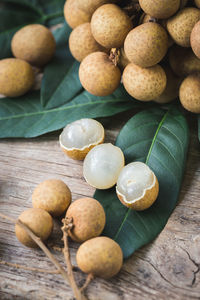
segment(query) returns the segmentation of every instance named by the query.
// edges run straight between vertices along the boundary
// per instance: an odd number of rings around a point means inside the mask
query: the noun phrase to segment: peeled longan
[[[114,65],[107,54],[102,52],[94,52],[83,59],[80,66],[79,71],[79,76],[82,86],[90,93],[97,96],[104,96],[112,94],[116,90],[120,83],[121,77],[121,73],[118,67]]]
[[[116,5],[112,4],[105,4],[98,8],[94,13],[91,20],[91,27],[92,33],[96,41],[100,44],[106,48],[118,48],[122,46],[126,37],[128,33],[133,27],[131,19],[125,13],[121,8]]]
[[[196,113],[200,113],[200,73],[196,73],[188,76],[182,83],[180,87],[179,96],[181,103],[185,109],[191,112]]]
[[[0,60],[0,94],[3,94],[4,96],[11,97],[16,97],[24,95],[24,94],[30,90],[34,83],[35,77],[34,72],[30,64],[20,59],[12,58],[7,58],[9,59],[4,59]]]
[[[52,218],[49,213],[42,209],[35,208],[31,208],[26,210],[19,216],[19,220],[30,228],[33,233],[43,241],[47,240],[51,233],[53,229],[53,222]],[[31,238],[27,233],[21,226],[16,224],[15,229],[16,236],[20,242],[24,245],[28,247],[34,248],[38,246],[37,245]]]
[[[142,67],[149,67],[154,65],[161,61],[165,55],[167,51],[168,47],[168,37],[167,33],[163,27],[156,23],[149,22],[138,26],[130,31],[127,36],[125,40],[124,47],[125,53],[128,59],[132,62]]]
[[[112,277],[116,275],[120,270],[122,266],[123,260],[123,256],[122,251],[119,245],[113,240],[107,237],[97,237],[87,241],[80,246],[77,252],[76,256],[76,260],[79,268],[85,273],[90,274],[94,276],[101,277],[107,279]]]
[[[81,62],[86,56],[94,52],[101,51],[105,52],[109,50],[107,50],[99,44],[97,43],[92,34],[91,29],[90,23],[85,23],[78,26],[74,29],[70,35],[69,40],[69,46],[71,53],[77,61]]]
[[[78,4],[77,0],[67,0],[64,6],[64,16],[66,21],[71,28],[74,28],[80,25],[81,24],[88,22],[90,22],[92,14],[87,11],[88,12],[81,10]]]
[[[200,10],[196,8],[190,7],[186,7],[178,12],[175,16],[171,17],[167,22],[167,29],[172,38],[175,42],[177,44],[183,47],[190,47],[190,37],[192,30],[194,26],[200,19]]]
[[[164,19],[168,18],[176,13],[180,6],[180,0],[139,0],[139,4],[146,14],[148,14],[153,17],[160,19]]]
[[[191,45],[192,49],[196,56],[200,59],[200,21],[196,23],[192,31],[190,38]]]
[[[69,236],[75,241],[80,243],[92,238],[99,236],[102,232],[104,228],[105,224],[105,213],[103,208],[101,204],[96,200],[92,198],[82,198],[73,202],[69,207],[66,214],[66,218],[73,218],[73,228],[69,232]]]
[[[68,187],[63,181],[54,179],[50,179],[42,182],[36,187],[32,195],[32,203],[34,208],[38,208],[46,210],[49,213],[53,216],[59,216],[63,214],[67,209],[71,202],[71,192]]]
[[[164,92],[166,85],[167,82],[166,75],[163,69],[160,65],[156,65],[148,68],[143,68],[132,63],[130,63],[125,69],[123,73],[123,83],[126,90],[131,96],[138,100],[145,101],[149,101],[153,100],[158,97]]]
[[[13,37],[11,44],[12,52],[15,57],[26,61],[35,66],[42,66],[46,64],[51,60],[54,55],[56,47],[56,43],[53,35],[49,29],[42,25],[38,24],[32,24],[24,27],[17,31]]]

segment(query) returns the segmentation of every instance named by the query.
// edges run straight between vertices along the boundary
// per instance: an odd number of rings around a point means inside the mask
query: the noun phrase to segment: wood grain
[[[131,258],[126,261],[119,275],[110,280],[95,279],[90,285],[86,294],[90,300],[145,300],[170,299],[179,300],[200,299],[200,197],[200,164],[199,143],[197,139],[197,129],[194,121],[190,121],[192,132],[191,143],[188,158],[187,166],[179,202],[165,228],[154,242],[136,252]],[[87,185],[82,176],[82,162],[76,162],[66,157],[60,149],[58,141],[59,131],[37,138],[26,140],[22,139],[4,140],[0,141],[0,211],[15,218],[25,209],[31,207],[31,193],[38,183],[49,178],[56,178],[64,180],[69,186],[73,194],[73,200],[83,196],[93,196],[94,189]],[[46,274],[0,265],[0,299],[72,299],[72,293],[70,287],[66,285],[59,274]],[[4,220],[0,220],[0,259],[10,262],[28,266],[52,270],[53,266],[41,251],[28,249],[22,246],[15,237],[13,225]],[[107,124],[106,141],[114,141],[118,131],[128,116],[126,118],[116,117]],[[61,237],[60,222],[56,219],[53,235],[47,244],[51,245],[53,240],[57,246],[62,246]],[[75,275],[79,285],[83,284],[86,276],[76,269]],[[70,243],[73,264],[76,266],[75,255],[78,244]],[[52,250],[58,260],[64,265],[62,253]]]

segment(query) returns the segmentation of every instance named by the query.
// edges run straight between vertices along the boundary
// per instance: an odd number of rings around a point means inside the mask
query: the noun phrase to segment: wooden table
[[[96,279],[91,283],[86,292],[89,300],[150,300],[171,299],[175,300],[200,299],[200,183],[200,155],[197,134],[196,122],[191,122],[192,134],[187,167],[179,202],[165,228],[154,242],[134,253],[132,257],[126,261],[119,275],[108,281]],[[10,139],[0,141],[0,212],[15,218],[25,209],[31,207],[31,193],[38,183],[49,178],[56,178],[64,180],[69,186],[72,191],[74,200],[83,196],[93,196],[94,189],[87,185],[82,176],[82,162],[73,161],[65,156],[60,150],[58,140],[58,132],[33,139]],[[36,299],[73,299],[71,290],[59,274],[41,273],[0,265],[0,299]],[[23,247],[17,240],[14,233],[14,225],[0,218],[0,259],[9,262],[31,267],[37,267],[54,271],[54,267],[40,250],[33,250]],[[107,141],[114,141],[117,133],[122,124],[121,117],[113,119],[107,127]],[[53,235],[49,243],[54,239],[56,246],[62,246],[60,224],[56,220]],[[76,264],[75,255],[78,244],[70,243],[73,264]],[[77,270],[75,275],[79,285],[83,284],[85,276]],[[64,265],[62,253],[52,250],[58,260]]]

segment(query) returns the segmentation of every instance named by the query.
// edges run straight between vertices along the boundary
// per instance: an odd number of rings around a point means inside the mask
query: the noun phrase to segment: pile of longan
[[[126,91],[134,98],[141,101],[155,101],[159,103],[168,103],[179,97],[182,104],[187,110],[196,113],[200,113],[200,1],[180,0],[129,0],[125,1],[115,0],[67,0],[64,9],[66,21],[73,29],[69,39],[69,47],[74,58],[80,62],[79,76],[82,86],[90,93],[97,96],[105,96],[114,92],[120,84],[121,78]]]

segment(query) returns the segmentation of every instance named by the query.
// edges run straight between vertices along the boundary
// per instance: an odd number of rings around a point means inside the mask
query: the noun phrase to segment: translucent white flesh
[[[111,187],[115,185],[117,181],[119,174],[122,169],[124,165],[124,157],[123,153],[120,148],[109,143],[107,144],[102,144],[94,147],[87,155],[84,161],[83,168],[83,173],[84,177],[89,184],[99,189],[106,189]]]
[[[63,147],[69,149],[79,149],[81,150],[89,146],[97,143],[101,141],[104,135],[104,129],[102,125],[97,121],[92,119],[81,119],[67,125],[64,129],[60,136],[60,142]]]
[[[144,196],[146,191],[146,190],[150,189],[154,186],[156,178],[155,175],[151,169],[145,164],[141,162],[133,162],[124,167],[121,172],[118,179],[116,188],[118,193],[120,193],[123,197],[126,202],[132,203],[138,200]]]

